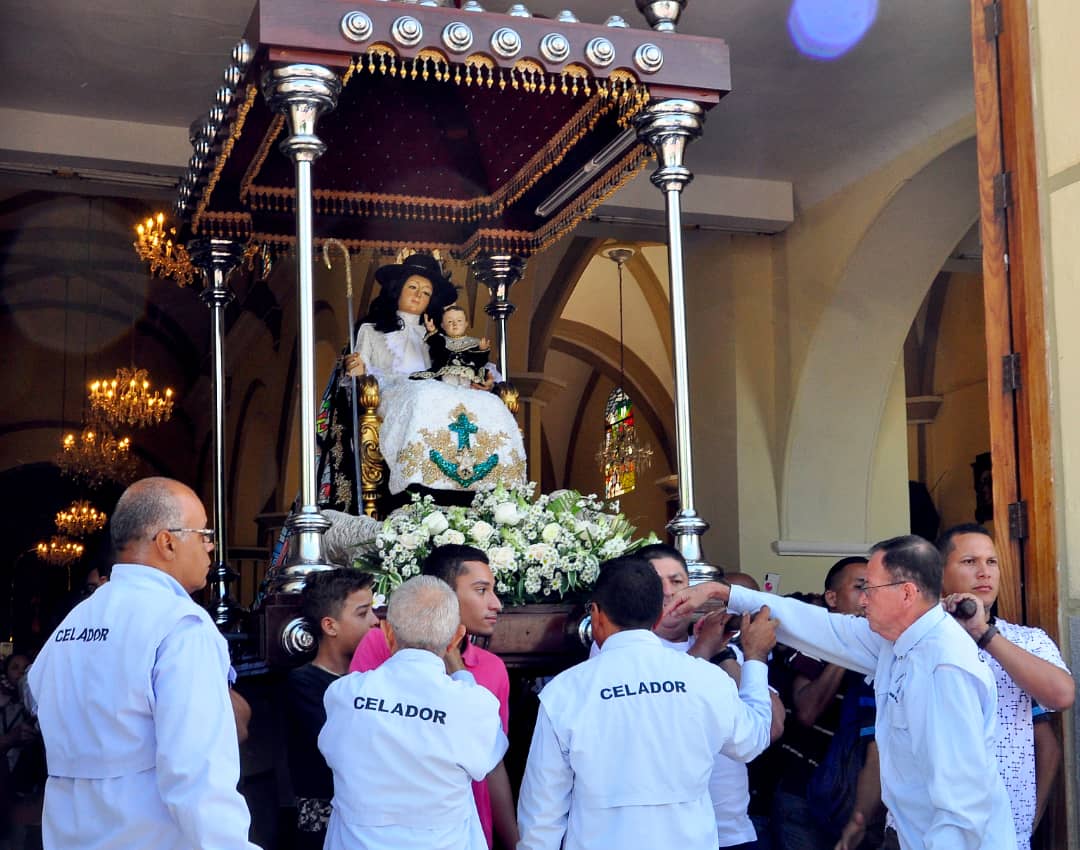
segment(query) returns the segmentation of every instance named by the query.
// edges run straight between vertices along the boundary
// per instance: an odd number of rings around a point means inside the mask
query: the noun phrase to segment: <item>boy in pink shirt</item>
[[[485,552],[473,547],[450,544],[434,548],[421,566],[422,574],[438,577],[453,588],[458,598],[461,619],[467,634],[460,651],[448,654],[446,661],[449,672],[466,668],[478,683],[492,692],[499,701],[499,712],[504,732],[508,731],[509,680],[505,665],[495,654],[474,645],[468,639],[468,635],[489,636],[493,633],[502,604],[495,593],[495,584]],[[485,781],[472,784],[479,816],[489,847],[493,845],[493,831],[504,847],[514,848],[518,840],[514,803],[505,767],[501,762]],[[380,666],[391,654],[383,630],[373,628],[358,645],[349,668],[350,672],[364,672]]]

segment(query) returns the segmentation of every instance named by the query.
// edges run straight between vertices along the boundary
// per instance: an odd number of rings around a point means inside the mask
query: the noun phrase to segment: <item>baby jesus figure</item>
[[[493,383],[487,369],[490,350],[489,340],[466,335],[468,328],[467,314],[461,306],[452,305],[445,308],[441,323],[441,332],[437,331],[433,321],[425,314],[424,321],[427,332],[424,340],[428,347],[431,361],[431,370],[413,373],[410,377],[415,380],[436,379],[451,385],[465,388],[490,389]]]

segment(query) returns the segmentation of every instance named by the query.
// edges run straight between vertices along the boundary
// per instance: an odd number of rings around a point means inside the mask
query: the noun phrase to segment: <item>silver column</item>
[[[193,265],[202,272],[206,286],[200,296],[211,312],[212,380],[213,399],[212,414],[213,482],[213,525],[215,532],[214,559],[209,576],[212,592],[211,613],[215,623],[221,629],[226,630],[235,624],[240,608],[230,595],[229,586],[239,576],[228,566],[225,460],[225,309],[235,296],[227,284],[227,279],[242,257],[242,248],[234,241],[226,239],[202,238],[187,243]]]
[[[334,108],[342,83],[335,72],[323,66],[310,64],[294,64],[266,70],[262,80],[263,93],[272,109],[283,114],[287,120],[290,133],[279,148],[294,161],[296,178],[296,249],[299,325],[298,353],[299,359],[301,460],[301,505],[286,522],[290,537],[288,559],[275,587],[278,592],[292,593],[300,590],[308,573],[333,568],[325,553],[323,535],[330,524],[318,508],[315,457],[316,402],[313,277],[312,164],[326,149],[315,133],[315,125],[322,114]]]
[[[487,314],[496,320],[498,328],[499,369],[502,373],[502,380],[507,383],[510,379],[509,370],[507,332],[507,320],[515,310],[515,306],[507,300],[510,287],[521,278],[526,264],[524,259],[516,255],[488,255],[472,261],[471,265],[477,277],[490,291],[491,299],[484,309]]]
[[[667,217],[669,267],[673,330],[677,457],[679,492],[679,509],[667,527],[674,537],[676,546],[689,563],[691,581],[695,583],[715,577],[717,570],[704,561],[701,538],[709,526],[694,509],[694,487],[691,445],[691,428],[682,237],[681,192],[693,179],[692,173],[683,163],[686,145],[701,134],[704,111],[696,102],[673,99],[654,103],[635,120],[638,138],[655,148],[660,165],[650,179],[665,194]]]

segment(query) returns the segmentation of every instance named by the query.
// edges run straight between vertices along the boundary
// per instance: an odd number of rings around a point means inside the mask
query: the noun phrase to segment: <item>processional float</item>
[[[292,547],[276,589],[295,592],[309,573],[329,567],[323,536],[329,524],[316,503],[316,387],[313,321],[313,254],[320,241],[336,239],[352,250],[434,249],[468,262],[492,295],[486,311],[498,325],[498,365],[508,377],[506,322],[514,308],[508,296],[530,257],[562,237],[657,157],[652,182],[665,194],[673,328],[679,509],[669,528],[698,579],[712,572],[702,557],[701,536],[708,527],[694,509],[680,197],[693,175],[683,162],[687,144],[701,134],[704,115],[730,88],[729,53],[723,40],[678,34],[675,27],[686,0],[636,0],[651,29],[632,28],[620,16],[592,24],[565,10],[552,19],[532,15],[521,3],[500,14],[486,10],[475,0],[450,4],[434,0],[261,0],[232,56],[209,113],[192,127],[193,154],[177,195],[180,236],[208,280],[206,299],[214,311],[215,527],[224,532],[223,309],[229,297],[224,278],[244,254],[265,248],[295,252],[299,315],[300,505],[287,522]],[[222,537],[213,584],[222,621],[229,606],[227,555]]]

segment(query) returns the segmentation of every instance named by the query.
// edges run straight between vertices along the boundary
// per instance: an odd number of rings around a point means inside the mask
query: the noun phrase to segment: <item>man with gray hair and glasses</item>
[[[834,613],[793,600],[712,581],[678,592],[665,611],[674,617],[716,599],[735,612],[753,611],[765,605],[779,618],[778,639],[784,643],[865,675],[873,680],[877,709],[875,736],[879,751],[882,795],[902,850],[1013,850],[1017,847],[1008,798],[994,757],[997,691],[993,676],[978,655],[977,646],[941,605],[943,561],[934,544],[914,535],[886,540],[872,547],[861,593],[866,617]]]
[[[384,628],[392,656],[379,667],[364,673],[350,673],[330,685],[324,697],[327,719],[319,738],[319,747],[334,776],[334,794],[325,847],[329,850],[412,850],[486,850],[487,844],[474,801],[471,783],[485,778],[500,762],[507,748],[496,698],[462,668],[447,676],[446,656],[456,648],[464,636],[457,596],[450,586],[434,576],[418,576],[402,584],[391,594]]]
[[[43,840],[44,848],[126,848],[144,850],[258,850],[247,839],[250,817],[245,801],[238,792],[239,764],[237,733],[227,686],[229,661],[226,643],[206,612],[188,594],[205,586],[214,541],[203,504],[190,488],[170,478],[146,478],[131,485],[120,498],[111,518],[110,533],[117,560],[108,583],[73,609],[48,640],[28,676],[46,746],[48,774],[44,803]]]

